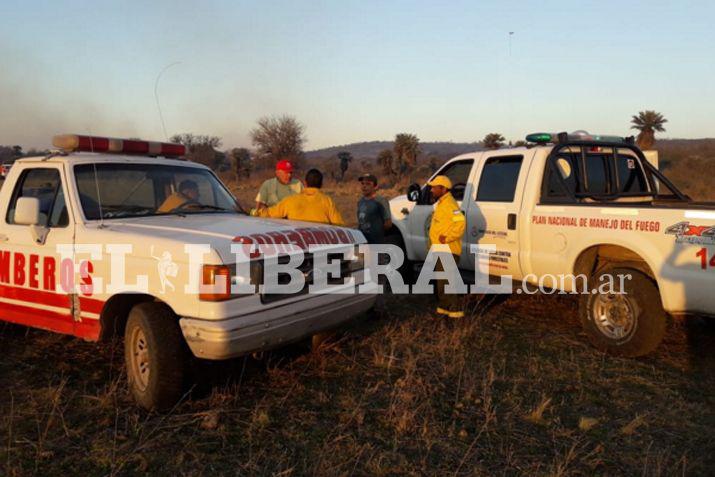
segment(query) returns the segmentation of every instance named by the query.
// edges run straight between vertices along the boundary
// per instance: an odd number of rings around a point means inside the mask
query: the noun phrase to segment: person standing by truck
[[[276,163],[275,177],[264,181],[260,188],[255,200],[257,210],[263,209],[274,206],[287,197],[301,193],[303,189],[303,184],[297,179],[293,179],[294,168],[291,162],[287,160],[281,160]]]
[[[285,198],[275,205],[268,208],[257,209],[253,215],[272,218],[284,218],[290,220],[299,220],[344,226],[343,218],[331,198],[320,191],[323,180],[323,174],[317,169],[310,169],[305,176],[306,188],[302,192]]]
[[[459,261],[462,247],[462,239],[466,226],[466,219],[458,204],[450,192],[452,185],[451,181],[447,176],[438,175],[427,184],[431,187],[432,196],[437,200],[429,231],[429,239],[430,247],[436,244],[447,245],[449,251],[454,259],[454,272],[456,272],[456,265]],[[446,293],[445,288],[448,282],[446,279],[438,279],[437,284],[437,291],[438,305],[436,310],[437,314],[447,316],[451,318],[460,318],[464,317],[463,304],[463,295]],[[445,268],[443,260],[439,258],[435,271],[444,272]]]
[[[363,174],[357,179],[360,183],[363,196],[359,200],[357,210],[357,216],[359,229],[365,236],[369,243],[384,243],[385,239],[385,232],[389,230],[392,226],[391,216],[388,202],[384,197],[377,195],[378,183],[376,176],[369,174]]]
[[[300,193],[288,197],[271,207],[256,210],[251,213],[262,217],[281,218],[292,220],[298,220],[344,226],[344,221],[334,202],[331,198],[320,191],[323,180],[323,174],[317,169],[312,169],[307,172],[305,179],[306,188]],[[314,334],[311,341],[312,349],[316,350],[335,333],[331,331]]]

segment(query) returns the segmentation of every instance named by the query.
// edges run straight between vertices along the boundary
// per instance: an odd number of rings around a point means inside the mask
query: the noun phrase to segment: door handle
[[[508,221],[507,225],[509,230],[516,230],[517,221],[517,217],[515,213],[511,213],[509,214],[508,215]]]

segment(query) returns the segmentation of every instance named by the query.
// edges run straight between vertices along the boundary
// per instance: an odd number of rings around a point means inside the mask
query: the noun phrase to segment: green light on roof
[[[526,136],[526,141],[533,143],[547,143],[553,141],[553,135],[550,133],[534,133]]]

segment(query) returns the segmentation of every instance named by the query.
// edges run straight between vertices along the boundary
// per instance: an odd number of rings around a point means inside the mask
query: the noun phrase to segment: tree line
[[[299,168],[303,167],[305,158],[304,146],[307,140],[305,126],[292,116],[261,117],[250,132],[253,151],[246,148],[233,148],[223,152],[219,150],[222,145],[222,139],[216,136],[187,133],[177,134],[171,137],[169,141],[184,144],[187,148],[187,159],[207,166],[215,170],[233,170],[237,179],[248,178],[255,169],[272,169],[278,160],[287,159],[293,162]],[[418,159],[422,154],[419,138],[415,134],[407,133],[399,133],[395,136],[392,148],[382,149],[375,159],[383,176],[395,181],[409,174],[416,168]],[[652,110],[644,110],[631,117],[631,128],[638,131],[637,144],[643,150],[651,149],[655,143],[655,132],[665,132],[664,124],[668,121],[662,114]],[[50,151],[39,151],[32,149],[24,153],[21,146],[0,146],[0,162],[11,162],[20,157],[46,154]],[[336,179],[342,182],[354,158],[349,151],[342,151],[333,156],[340,171]],[[502,133],[488,133],[480,142],[484,149],[498,149],[505,146],[506,141]],[[440,164],[440,158],[433,154],[427,157],[427,166],[431,170],[436,170]],[[523,141],[517,141],[509,146],[523,146],[527,144]]]
[[[42,156],[47,154],[51,151],[43,150],[39,150],[32,148],[24,152],[22,146],[18,145],[14,145],[10,146],[0,145],[0,163],[9,163],[13,162],[17,159],[24,157]]]

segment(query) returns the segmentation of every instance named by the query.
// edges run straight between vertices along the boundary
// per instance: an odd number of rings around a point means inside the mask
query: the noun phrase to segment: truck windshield
[[[91,220],[173,214],[238,213],[236,201],[216,177],[208,170],[191,167],[145,164],[104,163],[102,164],[84,164],[73,167],[82,208],[86,219]]]

